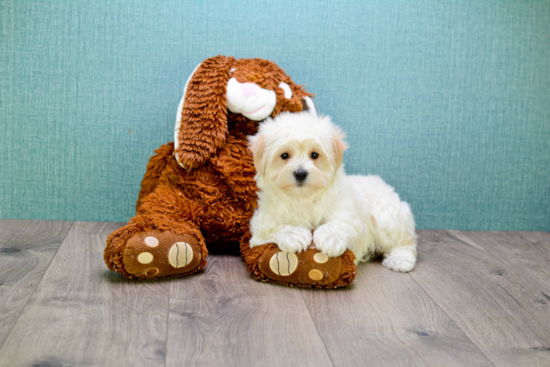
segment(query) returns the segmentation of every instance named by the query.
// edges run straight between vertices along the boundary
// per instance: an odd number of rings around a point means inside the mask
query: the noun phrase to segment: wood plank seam
[[[164,366],[165,367],[167,367],[168,347],[169,328],[170,326],[170,311],[172,298],[171,285],[168,285],[168,297],[166,317],[166,323],[165,344]]]
[[[420,288],[425,295],[432,300],[437,307],[442,311],[463,334],[468,338],[481,354],[483,354],[492,365],[496,367],[497,366],[493,360],[491,360],[487,354],[483,352],[480,348],[470,337],[456,322],[445,310],[435,299],[430,296],[421,284],[412,277],[410,273],[406,273]]]
[[[332,366],[336,366],[334,363],[332,356],[329,350],[326,345],[325,341],[319,330],[317,325],[311,314],[311,311],[308,306],[303,296],[304,292],[300,292],[301,298],[308,312],[309,317],[312,322],[319,337],[322,342],[325,349],[330,359]],[[310,291],[312,290],[308,290],[304,289],[301,291]]]
[[[1,354],[6,341],[8,340],[11,334],[18,322],[25,309],[27,308],[28,303],[41,283],[51,264],[59,251],[59,250],[65,241],[67,237],[72,230],[75,222],[73,221],[67,221],[70,223],[70,227],[63,238],[60,245],[59,245],[54,254],[50,260],[45,270],[42,274],[39,281],[36,284],[32,291],[28,297],[24,306],[21,310],[15,321],[6,336],[0,347],[0,354]]]
[[[535,252],[536,252],[542,257],[549,261],[550,261],[550,248],[549,251],[541,251],[541,249],[536,246],[531,246]],[[535,235],[535,237],[537,232],[535,232],[530,234],[529,232],[519,232],[524,238],[532,242],[536,242],[532,236]],[[541,232],[546,234],[550,235],[550,232]]]
[[[542,253],[537,245],[536,247],[537,240],[531,236],[531,232],[518,232],[514,231],[507,234],[509,236],[515,235],[526,241],[529,249],[533,251],[537,258],[545,261],[545,264],[539,268],[532,266],[535,264],[529,264],[527,268],[522,268],[521,263],[516,256],[512,257],[503,256],[506,252],[508,241],[498,243],[504,251],[496,252],[494,246],[492,249],[489,241],[484,242],[479,238],[475,238],[481,234],[491,237],[494,237],[507,232],[469,232],[463,233],[468,239],[477,243],[483,248],[487,247],[486,251],[492,254],[501,262],[510,268],[514,270],[516,274],[526,282],[532,284],[536,287],[541,287],[539,283],[540,277],[533,279],[533,274],[529,272],[533,270],[545,279],[548,279],[549,272],[544,270],[549,269],[546,263],[550,262],[547,256],[546,257],[543,250]],[[546,285],[539,289],[541,294],[546,300],[550,301],[549,289]],[[520,307],[522,305],[505,289],[500,286]],[[520,249],[522,253],[529,253],[524,249]],[[518,243],[514,242],[514,250]],[[544,280],[542,283],[547,284]]]
[[[506,299],[500,298],[494,298],[501,301],[505,301],[503,307],[499,307],[498,310],[491,314],[494,322],[494,317],[505,317],[507,313],[515,315],[515,311],[521,309],[524,315],[529,314],[538,315],[541,322],[540,317],[544,311],[540,311],[540,305],[532,305],[531,300],[523,295],[524,291],[534,295],[537,294],[536,288],[532,287],[530,282],[519,272],[513,267],[502,260],[492,252],[486,250],[485,246],[479,245],[479,241],[476,242],[461,231],[433,231],[442,233],[456,243],[469,246],[477,251],[479,255],[483,254],[483,266],[490,261],[489,265],[498,268],[494,274],[499,276],[509,274],[512,281],[510,283],[511,289],[523,294],[518,298],[514,297],[510,292],[497,282],[493,283],[492,279],[489,279],[490,273],[486,276],[485,284],[492,285],[493,290],[499,288],[499,293],[507,295]],[[527,354],[535,350],[546,350],[546,345],[538,345],[541,340],[549,340],[542,335],[550,330],[543,327],[548,321],[540,323],[535,320],[530,320],[534,323],[531,327],[537,326],[532,330],[529,328],[522,329],[523,334],[519,334],[520,329],[507,329],[515,331],[512,336],[505,334],[508,339],[512,338],[512,340],[506,340],[509,344],[504,344],[505,350],[511,353],[503,359],[502,351],[491,349],[495,344],[491,339],[484,339],[488,336],[474,326],[473,329],[469,329],[472,324],[467,323],[473,321],[467,318],[461,320],[460,311],[455,309],[455,317],[450,318],[458,325],[465,325],[464,333],[487,357],[490,362],[497,365],[507,365],[512,361],[505,358],[512,357],[517,358],[516,363],[523,358],[532,358],[529,362],[540,362],[540,359],[548,358],[548,355],[535,356],[534,354]],[[417,283],[433,299],[437,298],[446,302],[447,300],[440,297],[438,293],[440,290],[437,285],[428,292],[417,280]],[[518,325],[527,325],[529,320],[523,318],[516,322],[513,320],[519,320],[515,317],[504,324],[508,326],[518,327]],[[456,254],[459,263],[470,257],[474,255],[475,251],[468,252],[462,251]],[[448,308],[453,313],[453,302],[445,305],[438,303],[436,304],[444,310]],[[415,279],[422,279],[422,283],[427,279],[419,273],[415,274],[414,272],[410,274]],[[510,306],[511,303],[518,304],[522,307]],[[510,351],[514,348],[518,349],[515,353]],[[423,233],[430,233],[431,231],[423,231]],[[506,275],[505,279],[510,278]],[[428,281],[427,286],[431,285]],[[522,301],[518,303],[518,299]]]
[[[43,278],[6,342],[0,355],[0,365],[119,365],[138,366],[163,365],[165,360],[165,333],[161,329],[166,326],[166,305],[168,301],[167,282],[141,282],[129,281],[107,270],[102,257],[106,238],[116,227],[120,227],[120,223],[76,222],[64,240]]]
[[[466,243],[465,239],[473,242],[482,249],[486,253],[498,261],[504,264],[518,276],[522,279],[527,283],[531,283],[529,279],[525,277],[523,273],[515,268],[509,261],[504,258],[500,256],[495,256],[494,252],[486,249],[485,246],[481,244],[477,241],[466,234],[467,233],[461,234],[467,238],[463,238],[455,235],[450,231],[445,231],[453,238],[463,243]],[[530,244],[530,248],[535,252],[542,258],[548,261],[550,261],[537,247]],[[523,233],[520,231],[511,231],[517,234],[521,237],[529,241],[532,241],[532,238],[530,238],[528,233]],[[501,287],[515,302],[519,304],[517,301],[508,291]],[[458,231],[456,232],[460,233],[463,231]],[[486,232],[485,230],[480,232]],[[491,233],[488,230],[487,233]]]

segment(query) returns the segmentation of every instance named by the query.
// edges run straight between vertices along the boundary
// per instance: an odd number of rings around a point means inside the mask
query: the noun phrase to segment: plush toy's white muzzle
[[[260,121],[268,117],[272,112],[276,104],[276,96],[275,91],[264,89],[253,83],[239,83],[235,78],[231,78],[228,83],[226,96],[227,98],[227,106],[230,112],[241,114],[253,121]]]

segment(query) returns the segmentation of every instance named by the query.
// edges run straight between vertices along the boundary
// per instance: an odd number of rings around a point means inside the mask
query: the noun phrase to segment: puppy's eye
[[[311,154],[311,158],[315,160],[316,159],[319,157],[319,154],[315,152],[312,152]]]
[[[288,153],[283,153],[282,155],[281,153],[281,158],[284,160],[288,159],[290,157]]]

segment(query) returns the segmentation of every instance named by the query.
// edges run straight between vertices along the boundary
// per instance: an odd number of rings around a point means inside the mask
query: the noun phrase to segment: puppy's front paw
[[[313,235],[313,240],[317,249],[326,255],[330,257],[335,257],[339,256],[343,254],[347,248],[347,237],[330,226],[325,224],[321,226],[316,230]]]
[[[311,231],[306,228],[302,227],[292,226],[285,226],[282,230],[277,233],[276,238],[276,243],[281,251],[295,253],[305,251],[312,242],[312,236]]]
[[[387,255],[386,255],[382,263],[382,265],[391,270],[399,272],[407,272],[412,271],[414,267],[416,262],[416,254],[412,249],[399,247],[394,249]]]

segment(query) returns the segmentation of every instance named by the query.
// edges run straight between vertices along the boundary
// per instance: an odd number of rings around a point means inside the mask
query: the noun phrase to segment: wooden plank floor
[[[550,366],[550,234],[546,232],[495,232],[419,231],[419,261],[416,269],[408,274],[394,273],[382,267],[379,261],[360,265],[356,281],[344,290],[299,289],[257,282],[250,278],[241,259],[234,256],[211,256],[206,271],[189,277],[164,281],[131,281],[109,271],[103,263],[102,254],[107,236],[122,224],[112,223],[0,220],[0,366],[289,366],[346,366],[350,365],[397,366]]]

